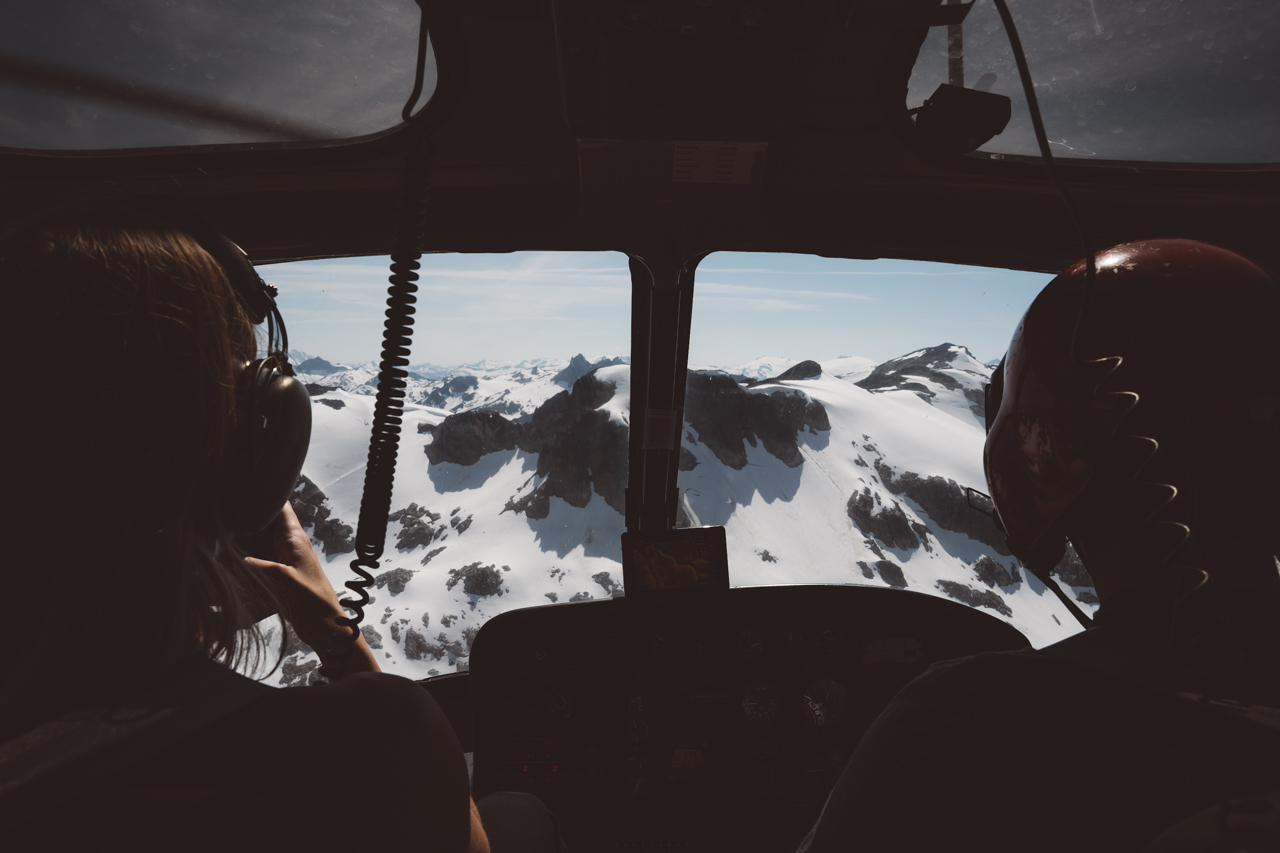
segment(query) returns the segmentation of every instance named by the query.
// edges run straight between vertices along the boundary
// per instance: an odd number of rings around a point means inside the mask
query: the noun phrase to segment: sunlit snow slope
[[[1010,555],[989,519],[970,506],[963,487],[983,489],[981,391],[991,371],[961,347],[945,344],[878,365],[849,356],[821,364],[769,358],[727,369],[703,368],[690,372],[680,479],[682,523],[726,526],[733,585],[812,583],[887,585],[960,600],[1017,626],[1039,647],[1078,631],[1066,608]],[[466,668],[472,638],[486,619],[508,609],[622,595],[621,555],[630,369],[618,358],[589,361],[579,356],[569,362],[549,360],[433,371],[442,378],[411,380],[384,555],[365,620],[365,635],[388,671],[417,678]],[[337,589],[347,580],[373,409],[373,370],[312,362],[322,372],[302,374],[313,394],[314,422],[311,448],[294,502]],[[315,655],[295,645],[272,681],[297,684],[315,679]],[[1063,585],[1089,611],[1096,600],[1083,567],[1063,564]]]

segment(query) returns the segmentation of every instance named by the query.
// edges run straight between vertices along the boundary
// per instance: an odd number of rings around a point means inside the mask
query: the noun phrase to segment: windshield
[[[304,138],[333,140],[361,136],[396,126],[414,80],[419,14],[414,0],[381,0],[377,4],[347,0],[230,0],[173,3],[160,0],[64,0],[58,3],[0,3],[0,147],[52,150],[95,150],[267,142]],[[433,56],[429,53],[421,104],[434,92],[436,76]]]
[[[1008,621],[1040,647],[1080,630],[1076,622],[1051,592],[1017,563],[990,519],[971,506],[967,486],[983,492],[983,389],[1022,314],[1051,275],[918,262],[841,260],[802,255],[714,253],[703,261],[697,272],[679,483],[683,525],[725,525],[732,586],[803,583],[884,585],[952,598]],[[1097,600],[1084,567],[1068,560],[1058,571],[1064,587],[1089,613]]]
[[[1079,630],[1056,598],[1013,559],[989,518],[969,506],[966,486],[984,491],[982,389],[1021,315],[1049,275],[905,261],[853,261],[801,255],[715,253],[697,269],[680,477],[680,525],[725,525],[732,585],[819,583],[886,586],[948,597],[1010,621],[1040,647]],[[471,644],[484,621],[510,609],[625,595],[620,558],[629,429],[630,276],[622,254],[526,252],[500,255],[424,255],[406,412],[388,529],[362,631],[386,670],[418,679],[467,669]],[[370,433],[387,275],[387,258],[298,262],[259,268],[279,290],[297,371],[313,397],[312,444],[292,501],[336,590],[348,582]],[[294,640],[273,684],[302,684],[318,678],[315,654]],[[1061,584],[1090,612],[1097,598],[1079,562],[1060,567]]]
[[[511,253],[423,256],[405,416],[384,550],[361,630],[385,671],[418,679],[467,669],[472,641],[484,621],[506,610],[622,595],[621,551],[629,410],[630,280],[626,257],[618,253]],[[312,396],[314,421],[309,452],[292,502],[335,589],[354,579],[351,564],[370,436],[389,259],[367,258],[260,266],[264,278],[278,287],[296,369]],[[318,678],[316,655],[293,638],[282,666],[268,680],[275,685],[301,685]]]
[[[1024,48],[1054,156],[1147,161],[1215,163],[1262,163],[1280,160],[1280,5],[1267,0],[1039,0],[1009,3]],[[1009,41],[992,0],[976,0],[961,27],[964,86],[984,88],[1012,99],[1012,117],[1005,131],[984,145],[977,156],[1039,155]],[[949,78],[949,28],[933,27],[922,48],[909,85],[907,107],[917,107]]]

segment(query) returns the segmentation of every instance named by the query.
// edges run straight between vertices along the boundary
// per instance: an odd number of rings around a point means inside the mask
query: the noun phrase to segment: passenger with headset
[[[1101,605],[1093,628],[1046,649],[988,654],[937,664],[901,692],[865,734],[801,850],[815,853],[839,850],[1138,851],[1186,815],[1207,808],[1200,848],[1166,836],[1159,850],[1279,849],[1280,835],[1239,835],[1229,819],[1231,797],[1280,789],[1280,582],[1275,556],[1280,539],[1280,375],[1274,367],[1280,291],[1263,270],[1229,251],[1189,240],[1157,240],[1121,245],[1098,254],[1096,277],[1080,262],[1050,282],[1027,311],[988,390],[985,465],[990,492],[1011,549],[1043,589],[1070,540],[1092,576]],[[1279,798],[1270,795],[1245,801],[1276,815]]]
[[[286,335],[273,295],[239,248],[189,210],[163,197],[83,206],[40,217],[0,240],[0,276],[9,310],[8,435],[3,454],[8,492],[15,498],[2,585],[7,597],[0,655],[0,833],[5,849],[80,849],[287,850],[375,841],[388,849],[489,850],[489,841],[470,796],[464,756],[444,714],[424,689],[405,678],[382,674],[366,642],[338,620],[345,614],[288,502],[307,451],[311,402],[289,367]],[[258,620],[278,612],[319,655],[331,685],[275,690],[232,672],[266,652]],[[494,827],[542,849],[559,849],[554,820],[541,804],[492,794]],[[268,553],[247,556],[245,535],[267,540]],[[361,815],[361,796],[376,796],[376,814]],[[266,321],[267,340],[257,341],[253,327]]]

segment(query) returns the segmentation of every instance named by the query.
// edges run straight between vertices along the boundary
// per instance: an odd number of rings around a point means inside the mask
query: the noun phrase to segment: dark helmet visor
[[[1060,559],[1066,538],[1056,524],[1092,474],[1079,429],[1075,425],[1069,401],[1062,400],[1037,374],[1029,357],[1024,336],[1025,316],[1016,330],[1003,366],[1003,382],[993,381],[988,402],[988,433],[984,451],[984,467],[991,496],[1011,549],[1025,564]]]

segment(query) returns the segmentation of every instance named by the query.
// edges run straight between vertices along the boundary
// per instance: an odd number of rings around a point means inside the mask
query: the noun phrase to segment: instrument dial
[[[741,700],[741,708],[744,718],[752,724],[763,726],[773,722],[778,718],[780,710],[780,703],[777,689],[771,683],[764,681],[752,682],[744,689]]]
[[[752,631],[745,631],[738,635],[735,642],[738,657],[743,663],[752,664],[760,662],[765,654],[765,643],[760,634]]]
[[[628,742],[633,745],[642,745],[648,740],[649,732],[648,726],[643,720],[637,719],[632,719],[625,724],[623,728],[625,736]]]
[[[802,708],[807,725],[816,730],[827,730],[840,723],[847,713],[848,699],[847,689],[833,679],[820,679],[811,683],[806,689],[802,697]]]

